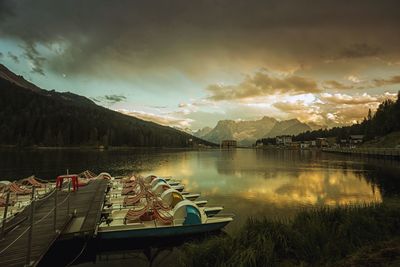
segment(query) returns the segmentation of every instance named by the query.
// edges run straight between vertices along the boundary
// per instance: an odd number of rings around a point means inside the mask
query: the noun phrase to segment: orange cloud
[[[292,117],[295,117],[305,122],[314,122],[321,125],[336,126],[350,124],[364,119],[368,113],[368,109],[375,110],[384,99],[396,99],[396,94],[388,93],[388,92],[381,95],[357,94],[353,95],[343,94],[337,94],[321,93],[315,100],[310,103],[307,103],[301,100],[293,102],[277,102],[273,104],[274,107]]]
[[[228,100],[243,99],[255,97],[259,97],[278,94],[288,94],[292,95],[310,93],[317,93],[321,91],[315,81],[309,78],[302,77],[293,75],[281,78],[272,76],[264,72],[256,72],[254,76],[247,76],[244,81],[237,85],[222,85],[214,84],[207,87],[207,90],[211,93],[208,98],[208,99],[216,101]]]
[[[398,76],[392,76],[391,78],[387,79],[375,79],[374,82],[375,86],[379,87],[382,86],[389,85],[400,84],[400,75],[396,75]]]
[[[355,86],[353,85],[347,85],[334,80],[324,81],[324,85],[330,89],[345,90],[350,90],[355,88]]]

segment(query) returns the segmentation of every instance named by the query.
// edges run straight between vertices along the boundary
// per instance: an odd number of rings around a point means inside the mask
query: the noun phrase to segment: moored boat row
[[[46,201],[48,195],[56,189],[70,192],[72,182],[74,191],[89,184],[96,179],[108,179],[108,187],[104,197],[101,215],[97,228],[98,237],[104,239],[146,237],[159,237],[194,234],[219,230],[233,220],[232,215],[220,215],[223,208],[219,206],[209,207],[207,200],[199,199],[200,193],[185,192],[185,186],[179,181],[171,178],[151,176],[143,177],[139,176],[121,177],[113,177],[107,173],[101,173],[97,175],[89,171],[86,171],[76,175],[59,175],[55,182],[45,181],[32,176],[18,181],[0,181],[0,213],[3,222],[7,222],[26,208],[34,200]]]
[[[221,207],[207,207],[207,200],[196,200],[200,195],[183,191],[185,186],[178,181],[170,178],[166,179],[152,175],[146,177],[134,176],[110,180],[110,185],[103,211],[102,220],[98,228],[98,233],[99,237],[104,239],[125,238],[152,237],[160,237],[202,233],[219,230],[233,220],[232,216],[215,216],[224,209]]]

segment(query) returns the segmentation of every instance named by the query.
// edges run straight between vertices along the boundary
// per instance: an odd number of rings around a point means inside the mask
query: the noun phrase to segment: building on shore
[[[351,135],[347,138],[343,138],[338,141],[338,145],[341,147],[355,147],[358,145],[363,143],[364,139],[364,135]]]
[[[329,146],[329,144],[327,140],[327,138],[317,138],[316,141],[316,146],[320,148],[327,147]]]
[[[276,136],[276,145],[278,145],[289,146],[292,142],[292,136],[288,135],[284,135],[280,136]]]
[[[314,141],[302,141],[300,144],[300,148],[303,149],[308,149],[312,147],[315,147],[316,146],[316,142]]]
[[[220,144],[220,148],[225,149],[229,149],[238,147],[237,146],[237,141],[235,140],[222,140]]]
[[[301,147],[301,142],[292,142],[287,145],[287,146],[291,148],[292,149],[300,149]]]
[[[363,143],[364,135],[350,135],[349,140],[350,145],[357,145]]]

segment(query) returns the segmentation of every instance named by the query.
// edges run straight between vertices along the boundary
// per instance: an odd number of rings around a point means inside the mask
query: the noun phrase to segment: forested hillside
[[[294,139],[298,141],[313,140],[319,137],[336,137],[339,139],[343,139],[348,138],[349,135],[361,134],[365,136],[365,141],[371,140],[377,137],[383,136],[396,131],[400,131],[400,91],[396,101],[390,100],[386,100],[380,104],[375,114],[372,114],[371,110],[366,111],[366,116],[362,122],[349,126],[341,127],[337,127],[330,129],[324,129],[313,131],[309,131],[297,135]]]
[[[0,77],[0,145],[7,145],[30,146],[34,145],[45,146],[78,146],[82,145],[95,146],[101,145],[106,146],[165,147],[187,147],[197,144],[213,145],[212,144],[172,128],[145,121],[110,110],[97,105],[87,98],[70,93],[62,93],[38,89],[33,90],[19,86],[14,82]]]

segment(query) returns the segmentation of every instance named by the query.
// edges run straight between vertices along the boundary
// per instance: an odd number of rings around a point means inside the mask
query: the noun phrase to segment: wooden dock
[[[91,237],[96,233],[97,228],[97,224],[100,218],[101,209],[104,202],[105,192],[108,185],[108,180],[93,180],[86,186],[80,188],[75,192],[54,190],[46,196],[39,200],[35,200],[33,205],[28,206],[5,225],[5,235],[0,240],[0,266],[4,267],[9,266],[22,266],[27,265],[32,266],[36,266],[52,245],[58,238]],[[33,218],[29,217],[33,210]],[[57,202],[57,208],[55,208]]]
[[[400,149],[392,148],[323,148],[322,151],[327,152],[338,153],[355,155],[362,156],[374,157],[381,158],[385,158],[400,159]]]

